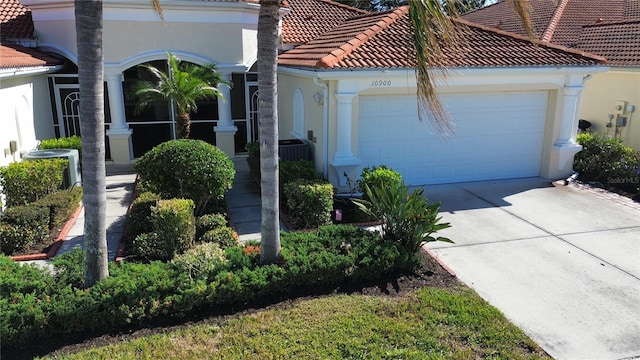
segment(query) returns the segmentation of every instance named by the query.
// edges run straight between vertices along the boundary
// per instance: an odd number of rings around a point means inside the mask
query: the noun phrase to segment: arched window
[[[291,134],[295,137],[300,139],[304,139],[304,100],[302,90],[298,88],[294,93],[293,104],[293,128]]]

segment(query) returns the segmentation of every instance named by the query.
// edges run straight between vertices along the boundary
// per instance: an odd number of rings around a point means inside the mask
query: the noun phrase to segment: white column
[[[330,163],[336,172],[336,174],[340,187],[345,187],[347,178],[343,175],[347,174],[350,178],[354,178],[353,170],[355,170],[360,163],[360,159],[355,157],[352,150],[353,100],[357,95],[353,93],[336,93],[337,107],[337,123],[336,136],[337,138],[336,151]]]
[[[132,131],[126,123],[124,107],[124,97],[122,85],[123,77],[122,73],[115,73],[111,74],[105,74],[107,84],[111,122],[105,134],[109,137],[109,141],[111,152],[111,158],[115,164],[130,164],[133,155],[131,140]]]
[[[351,148],[352,134],[352,116],[353,100],[356,94],[336,94],[337,104],[337,148],[333,159],[349,158],[353,158],[353,153]]]
[[[563,95],[562,114],[558,138],[556,145],[562,147],[571,146],[575,146],[575,139],[577,134],[578,124],[578,106],[580,97],[583,87],[581,86],[570,86],[563,88]]]
[[[218,98],[218,121],[217,128],[224,130],[228,130],[232,127],[237,130],[233,123],[232,119],[231,106],[231,95],[229,86],[220,84],[218,88],[222,96]],[[230,81],[230,74],[221,74],[221,76],[225,81]]]
[[[119,72],[118,74],[105,74],[107,85],[109,101],[109,106],[111,117],[111,122],[109,128],[111,130],[120,130],[124,129],[129,130],[128,125],[126,124],[124,108],[124,97],[122,85],[123,77]]]
[[[581,95],[583,88],[583,80],[582,76],[569,76],[566,80],[562,92],[561,102],[558,106],[562,109],[557,130],[557,139],[554,143],[550,156],[549,167],[543,171],[543,176],[553,179],[565,178],[572,174],[573,168],[573,160],[576,153],[582,150],[582,146],[576,143],[577,128],[578,122],[578,111]]]
[[[213,129],[216,135],[216,146],[227,154],[232,159],[235,155],[235,135],[237,131],[237,127],[233,123],[231,109],[231,95],[229,86],[221,84],[217,87],[223,97],[218,97],[218,123]],[[230,74],[221,74],[222,78],[227,81],[230,81]]]

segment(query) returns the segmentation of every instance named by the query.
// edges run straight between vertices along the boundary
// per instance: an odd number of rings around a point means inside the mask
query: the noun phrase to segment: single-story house
[[[401,172],[409,184],[424,184],[533,176],[558,178],[570,175],[573,156],[581,148],[575,142],[580,101],[585,77],[604,71],[603,58],[543,42],[535,45],[522,36],[460,20],[455,23],[464,29],[466,42],[445,60],[449,75],[438,78],[437,89],[454,124],[455,134],[444,138],[426,121],[418,121],[412,50],[408,45],[407,6],[375,15],[328,0],[286,0],[282,12],[282,52],[279,62],[279,99],[280,139],[299,138],[309,142],[319,171],[342,189],[347,177],[356,178],[364,166],[385,164]],[[214,100],[200,103],[198,114],[193,114],[192,136],[215,144],[231,156],[244,152],[244,144],[256,139],[257,111],[256,37],[259,5],[255,0],[198,1],[178,0],[163,3],[165,23],[161,22],[147,0],[104,0],[104,35],[107,151],[111,163],[130,163],[153,146],[174,137],[174,119],[169,104],[159,104],[143,113],[135,113],[128,89],[134,81],[147,76],[137,66],[146,62],[163,67],[168,51],[193,64],[216,63],[219,71],[234,84],[231,89],[222,87],[226,102]],[[65,58],[65,68],[46,76],[50,98],[49,132],[57,137],[78,134],[76,49],[73,0],[0,0],[0,7],[15,3],[27,7],[34,27],[32,39],[38,50]],[[443,70],[433,69],[436,76]],[[3,29],[11,22],[2,22]]]
[[[447,76],[438,78],[437,87],[440,97],[454,124],[454,135],[444,136],[437,132],[428,121],[419,122],[414,69],[415,57],[407,35],[410,31],[407,6],[391,11],[356,17],[302,45],[280,55],[279,62],[279,99],[292,99],[291,103],[280,101],[281,134],[300,134],[314,141],[316,163],[327,165],[325,171],[334,184],[346,185],[345,173],[353,180],[363,167],[385,164],[402,173],[407,183],[414,185],[535,176],[558,178],[571,174],[573,155],[581,149],[574,141],[577,129],[577,111],[584,79],[589,74],[603,70],[601,58],[582,52],[542,43],[533,44],[524,37],[460,20],[454,20],[464,31],[465,44],[459,44],[456,52],[448,52],[443,64],[449,69]]]
[[[605,57],[610,68],[607,72],[594,74],[585,84],[579,113],[579,117],[590,122],[593,130],[610,136],[621,138],[626,145],[640,151],[640,41],[640,0],[529,0],[533,23],[537,37],[542,41],[582,50]],[[464,19],[524,35],[524,29],[507,3],[501,1],[495,4],[464,15]]]

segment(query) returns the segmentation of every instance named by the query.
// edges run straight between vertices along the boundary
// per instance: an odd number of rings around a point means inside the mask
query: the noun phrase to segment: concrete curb
[[[47,253],[43,253],[11,256],[10,258],[14,261],[23,261],[44,260],[52,258],[56,255],[63,242],[66,239],[67,235],[77,220],[83,208],[82,204],[80,204],[70,218],[65,224],[58,235],[56,239]]]
[[[457,277],[456,273],[447,265],[446,265],[438,255],[437,253],[423,245],[422,248],[425,252],[435,260],[436,260],[439,265],[453,277]]]

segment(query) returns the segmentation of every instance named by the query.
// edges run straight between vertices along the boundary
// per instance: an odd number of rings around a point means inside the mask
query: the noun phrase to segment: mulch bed
[[[315,293],[308,292],[292,294],[286,298],[272,299],[261,304],[252,304],[238,305],[234,307],[202,309],[196,312],[190,313],[186,318],[176,319],[170,318],[164,319],[146,327],[131,328],[125,331],[108,334],[61,336],[56,338],[52,337],[38,341],[23,349],[2,349],[3,357],[14,359],[30,359],[36,356],[52,356],[73,353],[89,348],[98,347],[189,327],[198,324],[221,324],[229,319],[255,313],[267,309],[287,309],[302,300],[310,299],[333,294],[359,294],[372,296],[393,297],[405,296],[420,288],[425,287],[448,288],[462,285],[457,278],[446,270],[432,257],[425,252],[421,252],[422,265],[414,274],[404,274],[388,276],[376,282],[329,289]]]

